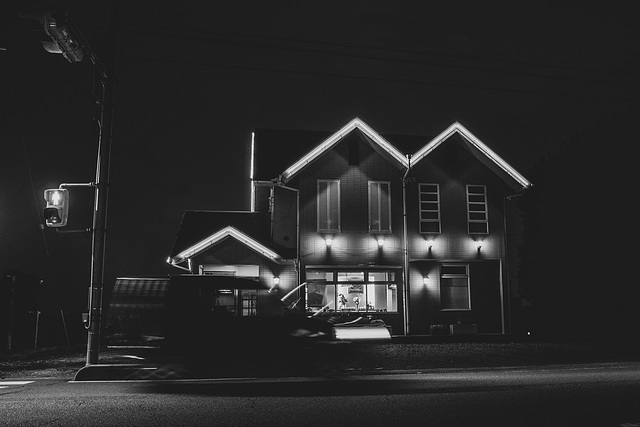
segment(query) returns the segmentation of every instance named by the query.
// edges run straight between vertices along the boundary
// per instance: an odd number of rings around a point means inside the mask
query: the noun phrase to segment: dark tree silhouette
[[[638,237],[635,210],[638,204],[636,177],[637,149],[640,142],[636,128],[640,120],[640,110],[635,108],[622,115],[599,122],[593,129],[569,138],[560,150],[539,161],[528,174],[534,185],[518,202],[523,214],[524,227],[519,278],[519,292],[533,307],[535,331],[542,336],[571,338],[606,337],[622,338],[639,336],[640,321],[639,282],[635,271]]]

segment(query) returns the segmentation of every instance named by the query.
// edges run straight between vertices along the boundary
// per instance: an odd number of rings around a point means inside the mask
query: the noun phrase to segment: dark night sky
[[[627,110],[640,100],[640,49],[639,36],[640,6],[635,1],[552,1],[532,2],[494,1],[412,2],[377,1],[268,2],[256,1],[220,2],[188,0],[179,2],[121,1],[118,26],[117,77],[108,221],[106,286],[117,276],[162,275],[172,272],[164,261],[170,253],[184,209],[248,210],[249,206],[249,162],[250,134],[253,128],[336,130],[357,115],[381,133],[417,135],[434,136],[457,119],[522,173],[572,135],[590,128],[601,119]],[[2,33],[14,48],[0,52],[1,93],[0,98],[0,270],[14,269],[38,274],[57,285],[69,304],[83,306],[89,281],[90,236],[79,233],[59,234],[51,229],[41,230],[42,191],[63,182],[93,181],[96,146],[90,63],[72,64],[41,49],[33,33],[25,32],[25,21],[9,19]],[[59,3],[59,8],[68,10],[90,38],[103,33],[104,6],[78,0]],[[90,224],[91,192],[73,189],[70,228],[84,228]]]

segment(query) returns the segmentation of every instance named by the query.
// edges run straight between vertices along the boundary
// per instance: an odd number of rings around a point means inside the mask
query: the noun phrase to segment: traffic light
[[[44,191],[44,198],[46,202],[46,206],[44,210],[44,214],[45,224],[49,227],[62,227],[67,224],[69,205],[69,197],[68,190],[64,189],[48,189]]]

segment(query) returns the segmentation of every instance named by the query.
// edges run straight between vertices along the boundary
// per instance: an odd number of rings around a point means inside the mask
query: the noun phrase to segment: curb
[[[79,370],[74,377],[73,381],[77,382],[86,381],[101,381],[116,380],[141,379],[145,377],[145,375],[158,369],[157,368],[138,364],[96,364],[94,365],[87,365]]]
[[[291,382],[305,381],[310,382],[326,381],[330,379],[347,381],[359,378],[380,378],[384,376],[463,373],[473,371],[508,372],[541,369],[546,370],[569,369],[592,369],[596,367],[627,366],[640,366],[640,361],[628,361],[624,362],[600,362],[532,365],[496,366],[486,366],[449,368],[415,369],[399,369],[368,371],[354,371],[336,372],[326,375],[290,375],[278,376],[218,377],[213,378],[196,376],[176,365],[160,367],[138,364],[103,364],[89,365],[81,368],[71,382],[98,381],[137,381],[170,382],[174,381],[183,382],[241,383],[248,382],[254,383]]]

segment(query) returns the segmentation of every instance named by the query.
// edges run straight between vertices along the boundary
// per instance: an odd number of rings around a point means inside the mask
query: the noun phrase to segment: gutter
[[[509,273],[509,254],[508,239],[509,241],[507,222],[507,205],[506,201],[511,201],[515,198],[522,196],[527,189],[534,186],[531,182],[527,187],[523,187],[519,192],[503,197],[502,201],[503,217],[503,231],[504,235],[503,244],[504,263],[501,261],[500,270],[500,293],[501,315],[501,326],[502,334],[512,333],[512,317],[513,315],[511,305],[511,283]]]
[[[403,198],[403,245],[404,254],[403,259],[404,267],[403,302],[403,311],[404,333],[405,336],[409,334],[409,301],[408,303],[409,293],[408,289],[409,285],[409,266],[408,243],[407,209],[406,186],[407,179],[411,166],[411,155],[407,154],[407,168],[403,176],[402,182],[403,190],[402,194]]]
[[[267,186],[271,188],[270,200],[271,218],[271,232],[273,232],[273,214],[274,216],[272,205],[274,202],[274,193],[273,191],[276,186],[296,193],[296,258],[294,262],[297,273],[297,282],[301,284],[300,254],[300,195],[299,190],[285,185],[282,180],[282,175],[277,180],[267,181],[254,181],[254,186]]]

